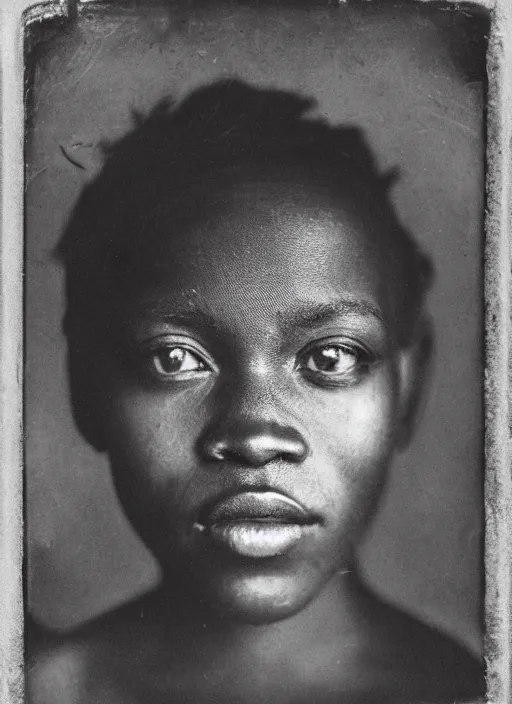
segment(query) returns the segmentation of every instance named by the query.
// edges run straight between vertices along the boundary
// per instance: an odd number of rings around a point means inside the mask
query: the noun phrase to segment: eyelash
[[[305,378],[313,384],[328,387],[336,388],[352,386],[359,382],[375,360],[375,355],[360,345],[348,340],[326,339],[315,342],[298,355],[298,362],[296,369],[302,372]],[[326,352],[328,350],[341,351],[354,359],[352,363],[345,371],[331,373],[325,370],[313,369],[309,363],[314,353]],[[330,362],[339,360],[341,356],[325,355],[324,361]]]
[[[304,349],[297,355],[294,369],[312,384],[327,387],[347,387],[358,383],[375,360],[375,356],[366,349],[352,341],[335,339],[326,339],[315,342]],[[176,340],[156,340],[143,351],[144,365],[154,379],[162,383],[177,382],[197,379],[199,375],[203,377],[217,370],[206,352],[184,341]],[[353,358],[353,363],[340,373],[318,368],[324,361],[328,367],[331,362],[335,364],[345,355]],[[188,369],[168,371],[164,369],[165,362],[172,362],[173,353],[178,364],[190,365]],[[312,363],[314,353],[325,354]],[[164,352],[169,356],[166,360],[163,356]]]
[[[151,376],[158,381],[165,383],[176,381],[184,381],[208,374],[216,370],[213,363],[205,352],[184,341],[178,340],[156,340],[142,351],[142,355],[144,366]],[[180,370],[166,372],[162,366],[167,361],[172,361],[171,357],[172,353],[178,351],[182,352],[181,361],[178,357],[177,361],[182,362],[188,359],[189,366],[194,359],[197,365],[195,369],[191,368],[180,371]],[[165,352],[169,355],[167,360],[162,357]]]

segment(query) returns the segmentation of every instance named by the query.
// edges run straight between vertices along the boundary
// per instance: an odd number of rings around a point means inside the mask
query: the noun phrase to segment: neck
[[[308,647],[315,641],[328,639],[330,635],[338,640],[352,639],[360,630],[368,610],[368,594],[355,569],[335,574],[313,601],[295,615],[274,623],[259,625],[241,623],[219,613],[199,600],[195,599],[170,577],[164,579],[156,595],[154,603],[158,605],[159,621],[167,632],[196,644],[207,643],[220,649],[230,648],[235,652],[239,648],[246,653],[258,654],[268,652],[270,645],[275,650],[277,642],[281,651],[285,648],[297,650],[303,646]]]

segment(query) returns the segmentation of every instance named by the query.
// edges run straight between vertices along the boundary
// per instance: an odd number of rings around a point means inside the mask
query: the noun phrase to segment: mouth
[[[251,558],[267,558],[285,554],[301,541],[318,521],[317,517],[295,500],[277,491],[249,491],[237,493],[206,507],[200,514],[199,519],[194,526],[203,536],[217,545],[241,556]]]

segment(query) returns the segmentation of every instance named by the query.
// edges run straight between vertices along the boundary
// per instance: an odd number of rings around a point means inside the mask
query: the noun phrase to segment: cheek
[[[198,435],[200,427],[200,414],[197,407],[190,399],[190,393],[185,404],[180,394],[153,393],[138,389],[131,390],[123,389],[113,389],[106,419],[106,426],[108,449],[113,467],[118,468],[126,474],[136,478],[140,485],[149,484],[155,489],[174,488],[182,482],[188,482],[193,468],[193,456],[195,439]]]
[[[384,371],[362,385],[326,396],[317,412],[310,415],[315,417],[312,435],[313,450],[317,455],[316,467],[335,468],[324,480],[325,499],[331,506],[333,514],[349,517],[366,514],[379,497],[393,449],[397,407],[392,371]]]
[[[317,425],[317,432],[321,430],[324,437],[330,438],[329,451],[353,461],[361,459],[363,463],[388,455],[394,434],[397,412],[397,398],[394,369],[390,368],[382,368],[365,382],[352,388],[348,388],[324,400],[323,408],[320,415],[321,423]]]

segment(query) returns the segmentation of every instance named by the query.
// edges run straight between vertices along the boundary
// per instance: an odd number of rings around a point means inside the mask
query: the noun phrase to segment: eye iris
[[[319,371],[326,373],[338,373],[344,371],[353,365],[354,359],[354,355],[347,350],[344,350],[339,347],[332,346],[320,348],[312,352],[312,360],[314,368]]]
[[[168,374],[179,372],[182,368],[185,359],[186,351],[180,348],[171,348],[167,349],[164,349],[158,352],[156,356],[157,366],[161,372]]]

